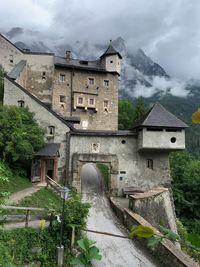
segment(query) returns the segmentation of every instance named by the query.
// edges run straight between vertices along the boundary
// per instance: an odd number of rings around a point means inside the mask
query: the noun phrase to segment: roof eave
[[[91,71],[104,73],[108,73],[109,72],[104,69],[100,69],[89,67],[84,67],[71,65],[67,65],[59,63],[54,63],[55,67],[56,68],[60,68],[73,69],[77,69],[85,71]]]

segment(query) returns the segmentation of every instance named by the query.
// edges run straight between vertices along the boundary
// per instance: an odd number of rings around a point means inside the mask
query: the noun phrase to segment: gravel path
[[[90,210],[87,227],[88,229],[93,230],[99,231],[108,232],[119,235],[127,235],[126,231],[121,225],[113,213],[108,202],[107,198],[103,194],[101,178],[97,171],[95,166],[91,164],[84,165],[81,173],[82,187],[82,197],[84,201],[90,202],[92,206]],[[104,267],[102,266],[111,267],[158,267],[159,265],[154,262],[154,259],[148,255],[147,255],[136,246],[132,240],[119,238],[110,236],[101,235],[93,233],[87,233],[88,237],[96,241],[102,255],[102,260],[93,262],[95,267]]]
[[[39,189],[45,185],[43,184],[38,184],[36,185],[35,185],[31,187],[25,189],[14,193],[10,195],[9,199],[6,202],[7,205],[14,203],[16,204],[17,203],[24,198],[28,196],[32,196],[31,195],[39,190],[41,190]]]

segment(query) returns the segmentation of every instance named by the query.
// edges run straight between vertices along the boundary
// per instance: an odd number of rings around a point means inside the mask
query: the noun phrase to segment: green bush
[[[172,186],[177,216],[182,219],[193,220],[195,219],[198,220],[200,219],[200,211],[199,207],[200,199],[199,189],[200,185],[200,160],[194,158],[187,152],[179,152],[170,154],[170,164],[172,180]]]
[[[181,246],[183,250],[184,251],[196,261],[200,264],[200,251],[198,251],[188,246],[187,247],[187,242],[188,242],[193,246],[200,249],[200,235],[194,232],[189,233],[184,225],[179,221],[177,223],[177,227],[178,233],[182,240],[184,241]]]
[[[56,266],[56,248],[60,241],[60,230],[61,224],[56,220],[55,220],[52,227],[46,228],[42,230],[29,228],[17,229],[7,231],[5,230],[0,230],[0,267],[9,267],[21,267],[28,263],[40,262],[42,266],[47,267],[51,266],[52,267]],[[76,239],[79,239],[81,236],[82,230],[86,228],[86,221],[90,205],[86,203],[82,203],[80,197],[74,193],[70,199],[66,201],[65,206],[65,210],[63,238],[63,243],[65,247],[65,262],[68,263],[72,260],[73,256],[71,253],[70,244],[71,235],[72,231],[70,224],[76,225]],[[61,201],[55,200],[53,197],[52,203],[56,204],[57,202],[57,214],[61,214],[62,205]],[[47,190],[44,197],[51,197],[51,190]],[[47,203],[51,203],[49,199]]]
[[[0,106],[3,102],[4,88],[4,76],[5,72],[4,71],[1,67],[0,65]]]
[[[56,244],[54,238],[51,234],[50,230],[46,229],[42,230],[29,228],[24,228],[22,229],[14,229],[10,231],[0,230],[0,266],[4,267],[7,266],[17,266],[15,267],[23,266],[26,264],[34,262],[40,262],[42,266],[56,266],[56,261],[55,257],[56,253]]]
[[[102,176],[104,183],[104,184],[107,190],[109,188],[110,176],[109,167],[107,165],[100,163],[99,164],[98,162],[97,167],[99,170]]]
[[[64,211],[64,216],[65,214],[64,221],[64,237],[63,242],[69,246],[72,233],[72,225],[76,226],[75,233],[76,239],[79,239],[81,236],[81,231],[86,228],[87,217],[89,212],[90,204],[86,203],[82,203],[79,195],[74,193],[73,195],[70,199],[66,201]],[[58,241],[59,241],[60,237],[59,232],[60,227],[60,223],[56,222],[54,225],[52,230],[53,230],[55,234]]]
[[[44,143],[44,130],[40,129],[36,122],[34,118],[34,113],[29,112],[27,108],[22,108],[14,106],[0,106],[0,158],[11,166],[11,165],[17,167],[22,167],[26,166],[29,161],[33,158],[34,152],[38,150]]]

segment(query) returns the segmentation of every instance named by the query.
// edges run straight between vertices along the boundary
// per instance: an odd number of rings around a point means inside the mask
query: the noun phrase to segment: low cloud
[[[9,30],[10,28],[18,26],[40,32],[37,36],[48,46],[56,47],[56,44],[74,44],[77,40],[81,42],[88,41],[94,44],[107,44],[110,39],[114,39],[120,36],[125,40],[130,51],[136,48],[142,48],[152,59],[163,67],[170,76],[174,76],[182,80],[186,80],[189,78],[199,78],[200,60],[200,33],[198,30],[200,27],[200,15],[199,17],[200,4],[200,0],[178,0],[174,1],[168,0],[157,1],[153,0],[128,0],[124,1],[104,0],[95,2],[91,0],[47,0],[43,1],[39,0],[8,0],[1,3],[0,16],[0,30],[4,32]],[[28,35],[22,35],[22,40],[26,42]]]
[[[187,84],[176,79],[170,79],[162,77],[154,76],[151,80],[148,76],[143,76],[143,79],[148,82],[152,86],[148,86],[144,84],[144,82],[137,81],[135,85],[131,86],[131,82],[129,87],[123,80],[120,86],[120,91],[122,95],[126,94],[127,95],[131,98],[136,98],[140,96],[147,98],[151,97],[156,94],[158,94],[161,96],[165,95],[165,94],[169,93],[172,95],[180,97],[186,97],[189,93],[189,92],[186,88]]]

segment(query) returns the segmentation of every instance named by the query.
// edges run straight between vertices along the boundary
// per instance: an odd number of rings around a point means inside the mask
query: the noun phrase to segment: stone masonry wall
[[[147,168],[146,163],[147,158],[148,159],[149,155],[140,155],[137,150],[137,137],[133,135],[131,136],[111,136],[107,135],[103,136],[79,136],[81,135],[74,136],[72,135],[71,139],[70,160],[75,153],[82,154],[90,154],[92,155],[98,153],[102,155],[116,155],[118,159],[119,165],[118,173],[116,176],[117,181],[116,182],[118,190],[118,194],[121,195],[123,187],[131,186],[138,187],[144,189],[149,189],[158,186],[162,185],[169,184],[170,180],[169,171],[168,158],[168,154],[161,151],[150,155],[154,161],[154,169],[152,170]],[[72,162],[70,162],[70,171],[72,171]]]
[[[54,57],[53,55],[43,54],[25,54],[23,59],[27,60],[26,84],[25,88],[30,92],[37,97],[43,102],[51,104],[52,100],[52,89],[54,70]]]
[[[4,100],[4,104],[7,105],[18,105],[18,100],[23,100],[25,104],[26,107],[27,105],[30,111],[35,113],[35,118],[40,126],[45,130],[46,134],[46,141],[52,143],[59,143],[61,144],[59,152],[60,152],[60,156],[58,162],[58,172],[59,178],[65,177],[66,152],[66,134],[69,130],[69,129],[66,124],[62,122],[51,113],[43,106],[41,105],[35,100],[23,91],[17,86],[9,80],[5,78]],[[49,132],[49,126],[54,126],[55,128],[55,134],[53,135],[49,135],[48,130]]]
[[[117,87],[118,81],[118,75],[114,74],[75,70],[73,71],[66,69],[56,69],[54,78],[53,101],[52,99],[53,106],[53,110],[63,115],[68,116],[81,116],[81,124],[76,126],[78,128],[84,129],[101,130],[117,130],[118,126],[118,91]],[[79,96],[83,98],[83,105],[78,105],[78,100]],[[65,75],[65,80],[60,82],[59,78],[59,74]],[[63,103],[60,102],[60,95],[65,96],[65,102]],[[92,107],[89,103],[89,99],[94,99],[94,104]],[[109,81],[109,86],[104,86],[104,80]],[[89,84],[89,80],[90,78],[94,79],[94,84]],[[104,101],[108,101],[108,106],[106,109],[104,106]]]
[[[3,37],[0,34],[0,64],[6,72],[10,72],[15,65],[16,64],[22,59],[23,55],[23,53],[13,45],[9,42]]]

